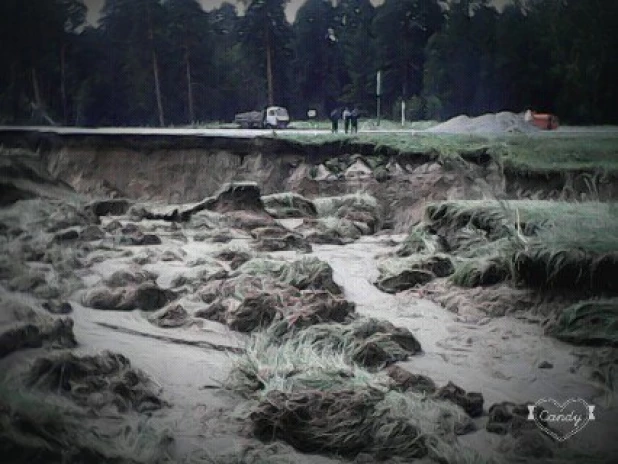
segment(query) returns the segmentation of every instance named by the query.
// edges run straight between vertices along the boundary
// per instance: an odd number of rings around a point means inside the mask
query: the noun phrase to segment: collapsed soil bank
[[[364,191],[372,193],[383,206],[385,223],[397,232],[406,230],[407,226],[418,221],[427,202],[458,199],[505,198],[557,198],[583,200],[593,195],[602,200],[618,198],[618,182],[588,172],[565,172],[533,173],[501,168],[485,149],[460,153],[461,159],[445,159],[436,151],[406,153],[393,148],[352,139],[314,143],[304,143],[277,137],[230,137],[153,134],[63,134],[18,130],[2,130],[0,134],[0,144],[6,148],[23,148],[37,153],[44,165],[54,178],[69,184],[79,193],[99,197],[120,197],[169,203],[195,202],[213,194],[224,183],[235,181],[253,181],[258,183],[263,194],[287,191],[297,192],[310,198]],[[349,175],[339,172],[327,178],[314,175],[318,168],[335,160],[349,166],[353,155],[381,159],[388,169],[379,176],[375,166],[372,172]]]

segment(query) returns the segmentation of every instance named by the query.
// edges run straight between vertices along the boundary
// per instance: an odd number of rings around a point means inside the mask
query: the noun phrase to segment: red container
[[[537,127],[544,130],[556,130],[559,126],[559,120],[555,115],[549,114],[536,113],[532,113],[532,118],[531,123]]]

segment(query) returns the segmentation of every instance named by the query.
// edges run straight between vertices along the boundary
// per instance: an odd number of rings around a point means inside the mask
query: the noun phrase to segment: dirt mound
[[[147,282],[154,282],[158,276],[151,272],[136,266],[131,268],[120,270],[115,272],[104,281],[105,285],[115,288],[130,285],[136,285]]]
[[[234,237],[231,231],[227,228],[221,228],[217,227],[217,228],[204,232],[199,232],[193,236],[194,241],[199,242],[209,240],[213,243],[229,243]]]
[[[205,301],[209,299],[213,300],[218,297],[225,298],[234,298],[241,302],[246,296],[253,296],[265,293],[276,294],[286,305],[293,301],[301,295],[297,288],[274,277],[266,275],[253,275],[239,274],[222,281],[213,281],[200,288],[197,293]]]
[[[382,261],[379,265],[380,274],[378,279],[375,284],[380,290],[389,293],[395,293],[412,288],[418,285],[424,285],[437,277],[444,277],[453,273],[454,269],[452,261],[447,255],[415,255],[405,258],[392,258]]]
[[[44,346],[49,346],[53,348],[71,348],[77,345],[73,331],[73,320],[69,318],[55,318],[46,313],[44,309],[29,305],[11,296],[4,294],[0,296],[0,304],[3,308],[0,315],[0,358],[6,356],[12,352],[27,348],[36,348]]]
[[[131,232],[125,233],[119,236],[118,241],[119,245],[132,246],[160,245],[162,242],[159,236],[152,234],[145,234],[140,231]]]
[[[250,260],[252,256],[249,252],[228,248],[223,250],[222,250],[215,255],[217,259],[228,262],[232,270],[236,269],[246,262]]]
[[[243,182],[241,183],[231,183],[223,185],[215,195],[214,201],[208,209],[221,213],[226,213],[232,211],[244,210],[253,211],[264,211],[264,205],[261,199],[261,193],[258,184],[253,182]]]
[[[270,277],[265,277],[241,275],[224,281],[214,281],[207,284],[197,291],[197,295],[209,306],[196,312],[194,316],[226,324],[231,328],[243,332],[250,332],[270,325],[278,315],[280,316],[284,307],[294,304],[300,296],[296,288]]]
[[[369,194],[359,193],[339,196],[316,198],[314,202],[317,212],[318,218],[306,218],[298,229],[311,243],[340,244],[350,243],[364,235],[371,235],[379,229],[381,221],[381,217],[377,200]]]
[[[230,211],[224,215],[224,224],[231,228],[246,230],[252,230],[257,228],[274,226],[276,224],[274,218],[264,211],[240,210],[242,211]]]
[[[285,319],[288,326],[297,329],[302,329],[314,325],[322,323],[331,322],[343,323],[350,320],[355,313],[355,304],[349,302],[343,298],[335,296],[326,291],[302,291],[299,302],[292,308],[286,308],[286,312]]]
[[[265,207],[269,214],[276,218],[292,218],[315,217],[318,211],[312,201],[296,193],[287,192],[285,193],[279,193],[261,197]]]
[[[501,112],[496,114],[487,114],[477,117],[471,118],[465,115],[458,116],[426,130],[426,132],[468,133],[490,133],[494,134],[505,133],[532,133],[540,131],[535,126],[525,121],[523,114],[517,114],[510,112]]]
[[[105,238],[105,231],[99,227],[95,225],[90,225],[85,228],[79,232],[79,238],[83,241],[87,242],[100,240]]]
[[[252,335],[244,353],[237,360],[228,383],[229,388],[258,399],[250,415],[255,435],[264,440],[281,439],[302,451],[328,453],[349,459],[363,453],[365,462],[375,462],[382,459],[398,457],[411,459],[431,454],[441,462],[445,462],[444,449],[454,450],[456,434],[466,433],[474,429],[471,419],[457,405],[422,394],[396,392],[392,388],[399,388],[396,381],[378,368],[369,370],[361,364],[367,359],[351,359],[368,338],[390,351],[396,344],[399,351],[420,349],[417,340],[389,324],[371,320],[356,320],[349,324],[325,324],[315,325],[282,337],[276,331],[268,330]]]
[[[518,404],[507,402],[493,404],[489,409],[486,428],[489,432],[502,435],[510,434],[516,436],[528,430],[538,430],[538,426],[535,422],[528,419],[529,412],[527,404]],[[535,413],[537,420],[541,421],[547,428],[547,423],[541,420],[539,416],[542,410],[537,407]]]
[[[384,398],[384,393],[368,390],[364,391],[344,390],[329,392],[313,390],[289,393],[271,390],[250,415],[255,435],[264,439],[281,438],[302,452],[327,452],[342,455],[351,458],[362,452],[368,452],[380,459],[396,455],[409,458],[419,458],[427,455],[427,449],[419,436],[419,431],[406,421],[390,418],[376,419],[373,415],[378,413],[378,405]],[[394,421],[386,423],[388,419]]]
[[[302,224],[298,229],[309,242],[319,244],[331,244],[342,245],[350,243],[358,239],[362,236],[361,230],[350,220],[333,217],[313,219],[305,219]]]
[[[483,414],[483,405],[484,401],[483,396],[479,393],[471,392],[467,392],[451,382],[449,383],[435,392],[435,398],[448,400],[461,407],[472,417],[477,417]]]
[[[93,420],[92,414],[78,411],[76,407],[70,409],[56,405],[47,394],[44,400],[32,394],[23,394],[17,395],[12,392],[3,392],[0,399],[0,452],[5,463],[56,463],[71,464],[94,463],[127,464],[143,464],[164,462],[161,457],[169,454],[170,437],[167,433],[155,430],[139,419],[124,417],[121,422],[115,417],[110,418],[100,417]]]
[[[388,375],[394,382],[396,390],[403,392],[410,391],[427,394],[433,394],[436,390],[436,386],[432,379],[426,376],[412,373],[396,365],[392,365],[387,367],[386,371]]]
[[[255,241],[255,245],[256,250],[269,252],[276,251],[288,251],[293,250],[306,253],[310,253],[312,250],[311,246],[301,234],[295,233],[282,227],[262,227],[251,230],[251,234]]]
[[[437,279],[424,286],[421,291],[422,296],[435,302],[450,311],[463,316],[477,318],[488,316],[498,317],[517,312],[538,312],[545,315],[557,312],[572,303],[572,296],[553,293],[549,294],[540,293],[533,289],[521,288],[514,288],[504,283],[489,287],[462,288],[450,282],[446,279]]]
[[[328,264],[314,257],[309,257],[290,262],[273,260],[260,258],[255,258],[247,262],[238,268],[232,276],[242,275],[257,276],[269,276],[295,287],[300,290],[310,289],[319,290],[326,290],[334,294],[341,294],[343,290],[333,281],[333,270]]]
[[[280,306],[278,298],[275,295],[267,294],[246,297],[241,304],[229,311],[226,316],[226,322],[229,327],[240,332],[247,332],[270,325],[274,319]]]
[[[104,199],[91,202],[87,207],[97,216],[121,216],[126,214],[133,203],[129,200],[125,199]]]
[[[171,285],[173,288],[186,287],[192,292],[205,283],[212,281],[216,281],[227,278],[228,272],[221,264],[211,259],[203,259],[203,262],[186,271],[180,271],[179,273],[175,274],[171,281]]]
[[[234,330],[246,333],[269,326],[281,308],[281,304],[276,295],[268,293],[259,294],[246,296],[240,301],[231,298],[225,299],[220,299],[212,303],[210,306],[195,313],[196,317],[204,318],[225,324]]]
[[[27,386],[69,397],[78,405],[100,410],[111,406],[119,412],[132,410],[142,412],[160,409],[166,404],[159,398],[157,389],[145,374],[132,368],[129,360],[121,354],[104,352],[95,356],[85,356],[79,357],[71,353],[66,353],[53,357],[38,358],[29,371],[26,380]]]
[[[140,309],[146,311],[156,310],[161,308],[175,297],[174,293],[169,290],[161,289],[156,283],[150,282],[145,282],[136,286],[130,287],[108,288],[110,287],[97,287],[87,291],[82,298],[82,303],[86,306],[96,309],[109,310],[130,311],[136,309]]]
[[[301,451],[333,454],[348,459],[353,459],[363,453],[365,462],[373,462],[400,457],[407,461],[427,456],[440,462],[447,462],[443,453],[456,451],[455,434],[472,430],[470,420],[444,403],[418,399],[421,397],[363,387],[335,389],[322,391],[315,389],[305,389],[293,391],[273,390],[268,392],[250,414],[254,432],[262,440],[282,439]]]
[[[273,217],[267,213],[261,198],[261,194],[259,186],[253,182],[242,182],[238,183],[228,183],[223,185],[213,197],[209,197],[198,203],[194,206],[176,213],[173,218],[167,220],[179,220],[186,221],[192,219],[196,215],[203,211],[209,211],[225,216],[231,224],[241,224],[248,221],[250,217],[255,222],[260,218],[263,225],[269,220],[274,223]],[[206,213],[207,223],[208,227],[212,225],[211,218],[217,220],[216,216]]]
[[[376,284],[377,288],[386,293],[395,293],[426,284],[435,278],[435,275],[429,271],[418,269],[405,269],[395,275],[382,277]]]
[[[171,304],[152,314],[147,318],[150,322],[159,327],[166,328],[176,328],[185,325],[189,320],[189,315],[182,305],[178,304]]]

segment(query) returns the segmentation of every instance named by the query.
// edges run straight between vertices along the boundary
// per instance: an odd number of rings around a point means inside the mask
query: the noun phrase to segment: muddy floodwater
[[[375,257],[389,251],[403,236],[382,235],[378,237],[365,237],[349,245],[314,245],[312,254],[331,265],[335,282],[343,287],[345,298],[354,303],[360,315],[387,320],[414,333],[423,347],[423,352],[400,364],[408,370],[428,376],[440,385],[452,381],[466,390],[482,392],[487,405],[504,401],[523,403],[549,397],[558,399],[583,398],[598,405],[596,420],[569,441],[569,446],[595,448],[611,454],[617,452],[614,434],[618,423],[615,409],[606,409],[602,391],[587,378],[585,372],[572,372],[578,358],[573,347],[545,336],[538,324],[508,316],[502,318],[467,321],[413,292],[391,295],[378,290],[373,284],[378,276]],[[215,454],[233,451],[241,444],[256,446],[255,440],[239,435],[238,417],[243,414],[238,409],[238,398],[220,389],[230,372],[235,354],[218,349],[208,348],[211,343],[219,347],[242,348],[246,337],[219,324],[206,321],[187,327],[172,329],[154,327],[140,312],[96,311],[82,306],[78,298],[72,300],[75,337],[79,342],[78,352],[85,354],[108,350],[122,353],[130,359],[133,365],[149,374],[162,389],[162,395],[173,406],[153,414],[149,421],[158,428],[170,430],[176,442],[175,459],[198,459],[206,450]],[[217,245],[190,240],[186,244],[167,239],[159,248],[193,256],[208,255]],[[479,431],[460,438],[463,443],[484,453],[498,445],[500,437],[488,433],[479,426]],[[126,259],[110,259],[96,265],[87,280],[92,285],[126,265]],[[182,262],[159,262],[151,267],[157,270],[159,283],[166,287],[173,275],[188,269]],[[340,462],[330,457],[294,455],[293,462]],[[229,244],[241,248],[247,246],[248,238],[239,238]],[[279,252],[272,255],[290,260],[296,254],[292,252]],[[553,369],[539,369],[539,364],[544,361],[551,362]],[[12,358],[2,362],[11,364],[17,361]]]

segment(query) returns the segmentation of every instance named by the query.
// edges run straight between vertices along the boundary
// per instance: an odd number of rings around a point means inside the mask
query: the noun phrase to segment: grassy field
[[[440,230],[450,238],[452,252],[463,258],[500,261],[512,269],[513,277],[531,286],[546,287],[580,288],[584,290],[613,291],[618,289],[611,274],[618,270],[618,208],[615,204],[594,202],[584,203],[573,203],[522,200],[505,202],[457,201],[432,204],[427,207],[427,220],[434,229]],[[480,267],[464,263],[464,268],[471,269]]]
[[[495,159],[507,170],[536,174],[545,174],[570,171],[596,171],[608,174],[618,174],[618,131],[609,129],[605,130],[576,129],[552,132],[539,132],[507,134],[453,134],[420,132],[439,124],[435,121],[406,121],[403,126],[398,122],[383,119],[378,127],[376,120],[369,119],[360,121],[360,134],[344,134],[342,122],[337,134],[313,132],[330,130],[330,122],[323,120],[313,122],[305,121],[294,121],[290,126],[295,132],[278,131],[276,137],[307,145],[319,146],[324,144],[339,143],[353,147],[354,144],[372,144],[377,148],[386,147],[403,154],[431,154],[437,157],[452,157],[467,153],[484,151]],[[228,123],[210,123],[194,126],[202,128],[237,128],[237,125]]]
[[[398,153],[407,154],[431,154],[437,157],[455,157],[463,154],[484,152],[491,156],[507,170],[538,174],[573,171],[597,171],[609,174],[618,174],[618,133],[583,133],[579,134],[569,133],[513,134],[490,136],[459,134],[446,134],[411,132],[377,133],[363,133],[352,135],[340,134],[316,134],[311,132],[287,134],[282,131],[277,133],[277,137],[289,140],[306,145],[320,145],[339,142],[352,148],[354,144],[374,144],[377,150],[381,147],[387,147]]]
[[[418,270],[430,271],[433,277],[447,277],[453,285],[464,288],[487,287],[502,283],[514,288],[536,289],[542,294],[562,295],[567,299],[564,307],[552,315],[553,321],[545,328],[549,334],[571,343],[618,346],[618,267],[618,204],[597,202],[575,203],[524,200],[516,201],[481,201],[462,200],[434,203],[427,206],[424,220],[413,228],[396,253],[397,257],[388,258],[379,264],[381,282]],[[617,373],[613,370],[609,379]],[[439,260],[440,268],[434,267]]]

